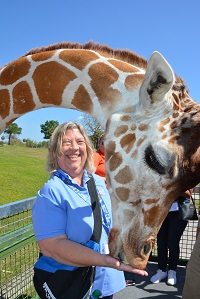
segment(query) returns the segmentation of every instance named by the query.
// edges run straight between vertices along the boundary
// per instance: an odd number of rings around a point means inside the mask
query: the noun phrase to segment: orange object
[[[95,173],[100,176],[105,178],[106,174],[105,176],[105,157],[101,152],[99,149],[98,151],[94,153],[94,161],[95,169],[96,167]]]

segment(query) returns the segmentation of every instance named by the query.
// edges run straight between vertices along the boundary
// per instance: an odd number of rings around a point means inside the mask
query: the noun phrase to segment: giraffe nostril
[[[151,249],[151,247],[150,243],[146,243],[145,245],[144,243],[143,249],[143,253],[145,256],[148,255]]]

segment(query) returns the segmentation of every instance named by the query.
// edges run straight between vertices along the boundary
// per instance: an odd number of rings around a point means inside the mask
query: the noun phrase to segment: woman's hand
[[[107,267],[113,268],[118,270],[123,271],[135,273],[144,276],[148,276],[148,273],[144,270],[134,268],[130,265],[120,261],[114,258],[109,255],[105,255],[105,256]]]

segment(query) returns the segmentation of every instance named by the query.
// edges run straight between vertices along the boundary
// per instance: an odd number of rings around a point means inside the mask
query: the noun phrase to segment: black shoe
[[[132,280],[126,280],[126,286],[134,286],[136,284],[135,280],[131,279]]]

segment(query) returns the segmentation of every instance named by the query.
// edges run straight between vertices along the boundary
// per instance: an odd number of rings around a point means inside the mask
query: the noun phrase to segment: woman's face
[[[79,177],[79,179],[81,179],[83,174],[83,172],[87,157],[87,153],[85,140],[83,136],[78,129],[68,129],[62,139],[62,153],[61,157],[58,158],[58,165],[61,169],[67,173],[73,178]]]

